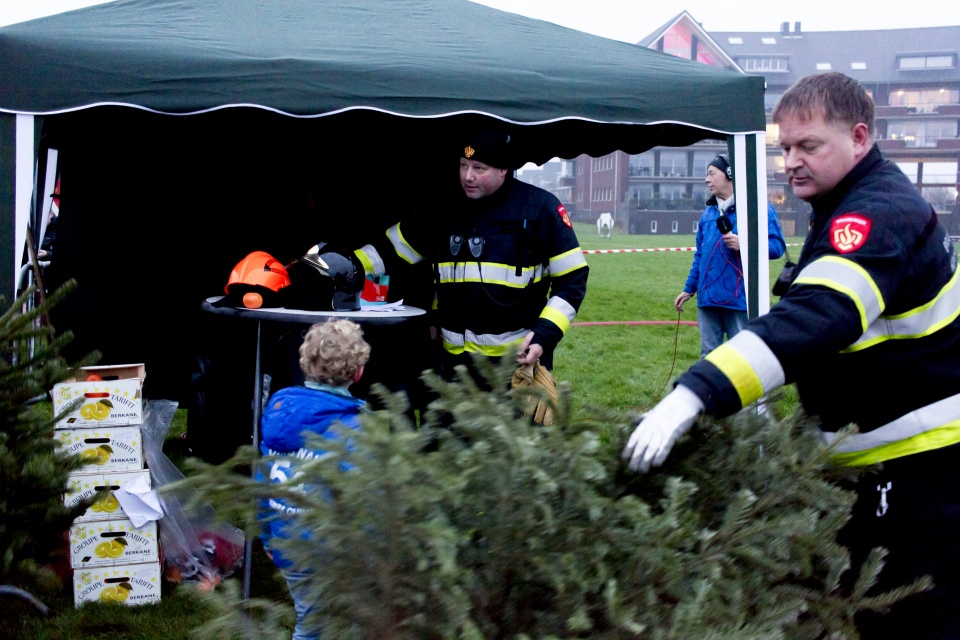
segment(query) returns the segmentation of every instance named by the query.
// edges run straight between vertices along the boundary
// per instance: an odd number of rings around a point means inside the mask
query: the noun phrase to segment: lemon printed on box
[[[104,602],[116,602],[120,603],[125,601],[129,597],[132,587],[128,582],[122,582],[117,585],[105,588],[100,594],[99,599]]]
[[[86,403],[81,407],[79,411],[81,418],[88,420],[96,420],[100,421],[108,418],[113,405],[109,399],[100,399],[95,402]]]

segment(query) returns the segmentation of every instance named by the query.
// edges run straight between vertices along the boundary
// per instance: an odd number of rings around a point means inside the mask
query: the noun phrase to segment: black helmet
[[[308,249],[305,255],[294,260],[286,266],[291,284],[282,290],[285,297],[285,307],[317,311],[355,311],[360,309],[360,296],[365,278],[363,266],[353,253],[323,242]]]

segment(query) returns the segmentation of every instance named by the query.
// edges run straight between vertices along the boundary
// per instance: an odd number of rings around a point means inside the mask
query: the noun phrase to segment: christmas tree
[[[438,394],[419,429],[410,422],[405,397],[379,390],[386,409],[364,416],[362,430],[345,432],[339,440],[311,438],[307,446],[329,452],[302,467],[297,486],[260,485],[237,473],[256,457],[250,448],[219,468],[197,464],[198,474],[188,479],[223,511],[253,524],[251,508],[257,499],[279,495],[307,510],[296,517],[303,533],[275,543],[295,565],[315,568],[312,584],[329,637],[394,639],[495,638],[856,638],[853,616],[860,609],[880,609],[927,584],[924,580],[883,595],[864,596],[883,564],[879,548],[858,571],[860,577],[853,591],[840,590],[840,575],[850,569],[848,552],[834,540],[848,518],[854,495],[837,486],[838,475],[810,422],[799,415],[782,419],[748,410],[724,421],[704,421],[674,450],[665,467],[644,476],[627,471],[618,457],[636,417],[576,406],[571,392],[562,386],[553,427],[539,427],[523,416],[524,397],[537,390],[506,390],[512,366],[496,368],[482,361],[477,363],[494,391],[484,391],[464,372],[462,381],[447,382],[428,374],[425,381]]]
[[[56,419],[44,397],[53,385],[66,379],[80,365],[95,361],[97,354],[93,354],[81,363],[70,365],[59,355],[62,347],[73,338],[69,331],[58,336],[46,320],[47,312],[74,287],[69,283],[36,306],[26,304],[35,294],[33,287],[24,292],[0,318],[0,583],[7,587],[33,588],[39,585],[56,583],[57,577],[52,565],[63,561],[66,548],[65,535],[73,519],[86,508],[86,504],[71,509],[64,506],[63,495],[69,473],[83,466],[79,456],[66,455],[53,435]]]

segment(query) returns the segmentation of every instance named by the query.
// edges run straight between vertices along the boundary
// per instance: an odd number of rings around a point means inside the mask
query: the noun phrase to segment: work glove
[[[688,388],[679,384],[671,393],[662,400],[649,412],[642,416],[622,453],[622,458],[629,461],[628,465],[630,469],[644,473],[654,466],[660,466],[665,460],[676,440],[687,431],[704,409],[704,405],[700,398]]]
[[[547,368],[537,363],[522,365],[515,370],[511,380],[511,388],[533,387],[542,389],[554,404],[559,400],[555,378]],[[532,416],[535,423],[550,426],[553,421],[553,411],[550,403],[547,398],[528,396],[524,399],[524,413],[528,416]]]

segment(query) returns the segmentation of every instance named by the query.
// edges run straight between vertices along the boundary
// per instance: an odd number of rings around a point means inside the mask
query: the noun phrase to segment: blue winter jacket
[[[683,290],[688,293],[697,295],[698,307],[718,307],[746,311],[743,270],[739,252],[728,249],[724,243],[717,224],[720,213],[715,195],[707,201],[707,205],[700,217],[696,239],[696,249],[690,271]],[[785,243],[775,210],[768,203],[768,259],[776,259],[782,256],[785,250]],[[733,233],[738,234],[735,202],[726,209],[726,214],[733,225]]]
[[[324,450],[310,449],[305,446],[304,432],[313,432],[329,439],[339,438],[336,433],[327,429],[337,421],[352,429],[360,428],[358,415],[365,405],[364,401],[351,396],[344,390],[315,384],[319,388],[291,387],[281,389],[271,397],[261,419],[261,453],[265,456],[278,457],[258,472],[258,479],[265,482],[278,483],[296,480],[297,468],[303,461],[324,454]],[[275,564],[282,569],[291,566],[278,549],[269,545],[272,537],[289,538],[289,528],[300,509],[279,498],[272,498],[261,504],[260,514],[265,527],[261,536],[267,548],[272,550]],[[304,486],[305,491],[316,490],[316,487]]]

